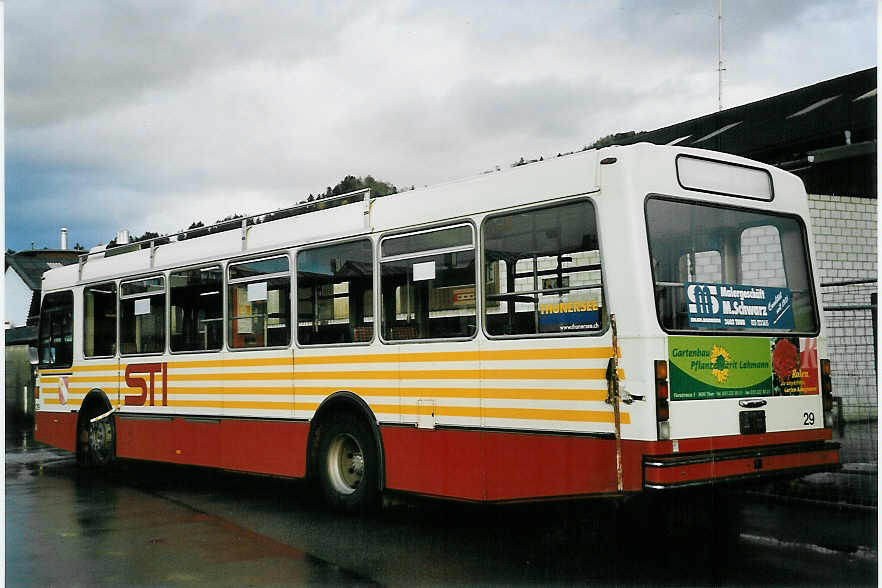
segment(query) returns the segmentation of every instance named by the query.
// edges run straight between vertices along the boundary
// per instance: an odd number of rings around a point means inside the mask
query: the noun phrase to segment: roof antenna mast
[[[723,42],[723,0],[719,0],[718,7],[718,111],[722,111],[722,98],[723,76],[723,72],[725,69],[723,66],[722,54]]]

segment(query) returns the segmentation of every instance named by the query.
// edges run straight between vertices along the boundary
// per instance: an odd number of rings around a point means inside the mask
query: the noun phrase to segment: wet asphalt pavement
[[[305,483],[168,465],[126,462],[105,473],[79,469],[72,455],[33,442],[26,434],[14,433],[6,437],[6,584],[11,586],[176,585],[556,585],[736,585],[877,585],[876,512],[739,498],[737,530],[724,542],[715,542],[709,529],[698,526],[669,535],[650,512],[605,501],[569,502],[487,507],[413,498],[391,497],[382,513],[353,519],[330,513],[314,500]]]

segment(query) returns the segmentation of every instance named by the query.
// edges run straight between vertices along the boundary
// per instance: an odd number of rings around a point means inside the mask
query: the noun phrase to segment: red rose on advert
[[[774,348],[772,360],[774,371],[782,382],[789,379],[793,370],[797,369],[799,365],[799,353],[797,347],[789,341],[785,339],[779,339]]]

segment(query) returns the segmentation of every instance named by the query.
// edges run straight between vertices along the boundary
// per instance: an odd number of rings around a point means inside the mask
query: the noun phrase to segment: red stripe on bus
[[[581,436],[453,430],[424,430],[407,427],[388,426],[381,429],[386,458],[386,488],[430,495],[480,501],[502,501],[612,493],[617,492],[615,448],[615,440]],[[623,451],[626,457],[624,465],[625,491],[640,490],[642,482],[641,465],[643,442],[625,441]]]
[[[196,465],[289,477],[303,477],[305,473],[305,449],[309,423],[285,421],[262,421],[243,419],[213,419],[207,418],[191,419],[180,417],[161,419],[117,418],[118,457]]]
[[[481,501],[503,501],[616,493],[615,443],[612,439],[584,436],[452,429],[430,430],[390,425],[380,427],[385,454],[386,488],[451,498]],[[304,477],[309,424],[305,422],[213,418],[121,418],[116,416],[118,457],[197,465],[289,477]],[[720,478],[838,464],[836,449],[824,449],[764,457],[761,470],[752,458],[646,468],[646,483],[664,485],[695,481],[711,481]],[[765,445],[770,448],[780,444],[829,439],[830,431],[815,430],[758,435],[679,440],[679,453]],[[644,481],[643,456],[674,455],[672,441],[649,442],[622,440],[624,491],[641,491]],[[36,415],[36,440],[71,451],[75,451],[77,413],[40,411]]]
[[[35,426],[34,437],[36,441],[73,452],[76,450],[76,437],[77,413],[69,412],[49,412],[41,411],[35,413]]]

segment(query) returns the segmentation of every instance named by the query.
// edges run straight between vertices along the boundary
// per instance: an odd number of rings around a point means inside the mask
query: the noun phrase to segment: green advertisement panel
[[[671,400],[691,400],[732,398],[754,396],[769,396],[775,394],[773,378],[772,355],[769,339],[760,337],[720,337],[706,336],[698,337],[673,337],[669,338],[670,394]]]

